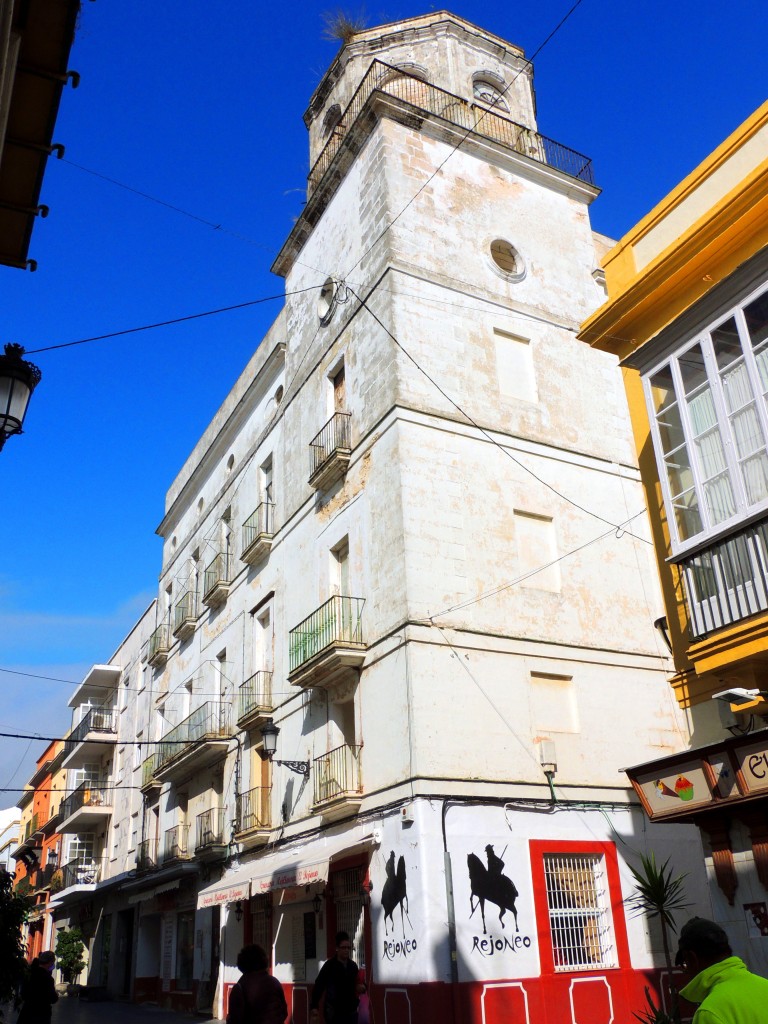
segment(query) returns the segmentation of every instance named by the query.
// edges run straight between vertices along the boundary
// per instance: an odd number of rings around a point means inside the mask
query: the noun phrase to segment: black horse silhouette
[[[496,904],[500,908],[499,919],[502,928],[506,927],[503,918],[508,909],[514,914],[516,931],[519,927],[515,901],[519,894],[513,882],[506,875],[502,874],[503,861],[494,854],[492,847],[486,847],[489,864],[488,869],[473,852],[468,855],[467,860],[471,889],[470,899],[471,917],[479,904],[483,923],[483,933],[486,934],[486,926],[484,909],[486,901]]]
[[[394,934],[394,925],[393,914],[396,907],[400,905],[401,915],[401,924],[404,934],[404,917],[410,921],[408,914],[408,903],[405,860],[402,855],[398,858],[397,867],[395,871],[395,854],[392,850],[386,865],[387,876],[382,890],[381,903],[384,910],[385,934],[388,934],[387,918],[389,918]]]

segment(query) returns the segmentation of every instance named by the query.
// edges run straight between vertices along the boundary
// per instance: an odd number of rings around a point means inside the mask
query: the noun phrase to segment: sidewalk
[[[60,996],[58,1003],[53,1006],[52,1024],[103,1024],[107,1021],[111,1024],[193,1024],[220,1024],[220,1022],[193,1014],[178,1013],[152,1005],[109,1000],[96,1002],[82,1001],[78,997]]]

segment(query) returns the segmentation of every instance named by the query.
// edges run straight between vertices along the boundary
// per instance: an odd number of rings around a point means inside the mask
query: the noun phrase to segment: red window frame
[[[630,955],[617,855],[615,844],[611,842],[594,842],[530,840],[529,844],[537,931],[541,969],[542,974],[561,975],[572,973],[582,976],[586,974],[624,969],[630,967]],[[550,923],[544,863],[544,854],[581,855],[600,855],[604,857],[613,930],[615,941],[617,964],[612,967],[596,966],[593,971],[580,969],[569,972],[556,969],[553,938]]]

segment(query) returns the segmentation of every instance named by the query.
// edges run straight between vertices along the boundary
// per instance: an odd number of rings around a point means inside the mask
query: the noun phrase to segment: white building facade
[[[685,736],[652,624],[660,608],[629,425],[616,361],[575,341],[579,325],[603,300],[598,266],[607,241],[591,231],[588,207],[597,194],[588,160],[537,133],[531,68],[518,48],[451,15],[438,13],[359,33],[344,47],[309,102],[310,167],[308,202],[272,268],[285,279],[287,303],[171,487],[161,525],[164,550],[158,602],[135,632],[145,651],[114,670],[115,748],[93,760],[85,748],[71,760],[91,793],[108,772],[138,788],[117,793],[105,839],[112,888],[97,880],[90,896],[112,921],[106,947],[107,987],[174,1006],[225,1014],[239,947],[251,940],[267,946],[297,1024],[307,1020],[311,985],[339,927],[351,932],[378,1020],[561,1021],[628,1019],[661,966],[656,938],[623,908],[640,855],[649,851],[642,810],[618,769],[678,749]],[[691,878],[691,900],[705,891],[699,834],[683,826],[664,830],[653,850]],[[132,951],[116,982],[117,949]],[[130,686],[122,720],[120,685]]]

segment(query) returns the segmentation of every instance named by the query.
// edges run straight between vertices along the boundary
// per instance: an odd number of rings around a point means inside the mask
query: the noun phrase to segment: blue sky
[[[66,145],[65,161],[50,160],[42,194],[51,216],[37,222],[29,254],[40,264],[34,275],[1,267],[3,341],[17,341],[30,350],[278,294],[282,284],[268,269],[301,207],[309,158],[303,115],[309,96],[339,47],[322,37],[324,2],[272,5],[234,0],[223,6],[197,0],[134,0],[128,5],[84,3],[70,66],[82,74],[81,87],[64,93],[54,139]],[[33,357],[44,372],[21,438],[10,440],[0,456],[5,556],[0,566],[0,668],[79,681],[90,665],[107,659],[156,591],[161,549],[155,529],[163,515],[165,491],[280,307],[277,302]],[[593,227],[618,238],[764,100],[764,46],[754,1],[628,4],[585,0],[534,62],[540,131],[592,157],[602,194],[592,208]],[[67,726],[70,686],[0,671],[2,730],[57,735]],[[450,9],[533,53],[569,9],[569,2],[457,2]],[[0,787],[24,784],[43,745],[9,740],[0,744]],[[423,13],[440,5],[380,2],[366,6],[369,25]],[[81,167],[111,177],[214,224],[215,229],[98,178]]]

